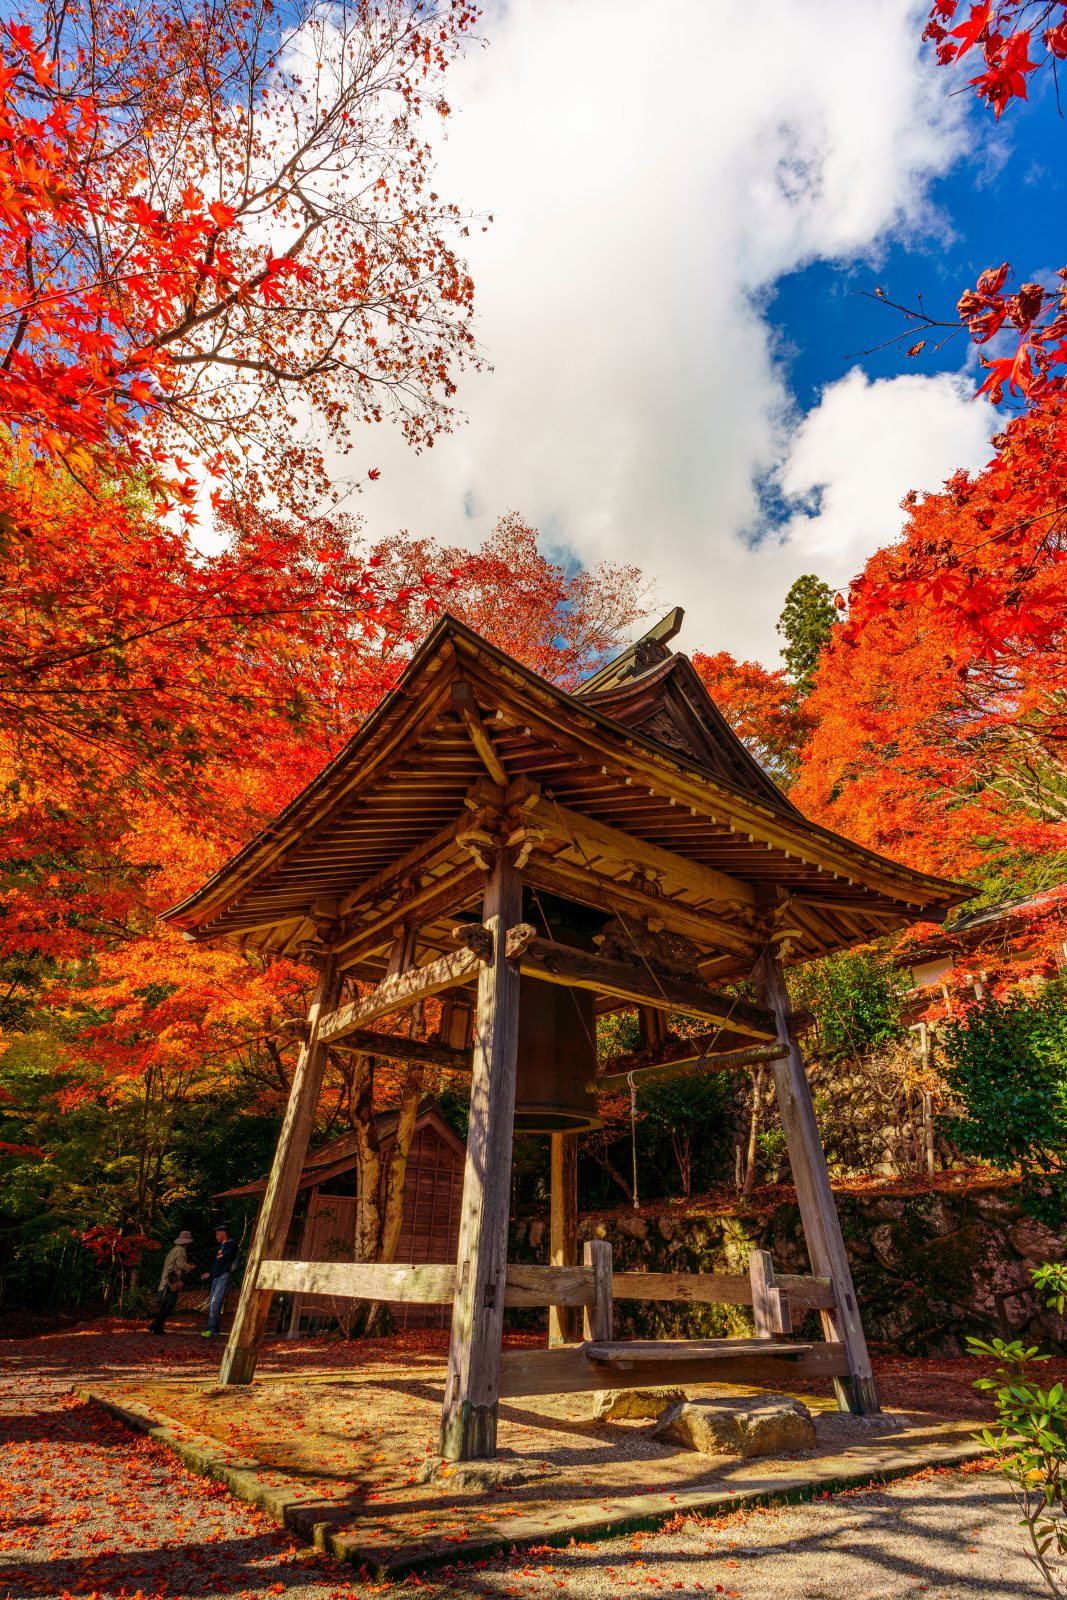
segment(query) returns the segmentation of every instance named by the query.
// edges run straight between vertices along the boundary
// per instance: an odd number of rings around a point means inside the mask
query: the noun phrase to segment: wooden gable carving
[[[742,744],[712,700],[687,656],[668,652],[665,646],[659,646],[659,659],[635,649],[629,668],[616,682],[600,689],[597,678],[578,691],[579,697],[607,715],[702,767],[708,774],[787,814],[798,815],[797,811]]]

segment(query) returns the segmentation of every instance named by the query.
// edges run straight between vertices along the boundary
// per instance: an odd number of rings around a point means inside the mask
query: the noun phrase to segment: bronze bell
[[[597,1097],[587,1086],[596,1074],[596,1027],[595,994],[590,990],[567,987],[524,976],[520,984],[516,1106],[514,1124],[516,1133],[576,1132],[603,1126],[597,1111]]]
[[[516,1106],[514,1125],[516,1133],[575,1132],[603,1126],[597,1111],[597,1096],[586,1087],[596,1072],[596,1032],[595,997],[592,991],[567,988],[532,978],[521,978],[520,992]],[[474,1027],[473,1003],[466,997],[449,997],[442,1006],[441,1041],[461,1049],[470,1045]]]
[[[596,1094],[587,1086],[596,1076],[596,1001],[594,991],[555,984],[524,975],[520,980],[515,1129],[517,1133],[577,1132],[601,1127]],[[583,925],[583,909],[544,895],[538,905],[538,915],[548,928],[544,908],[547,904],[551,918],[550,937],[586,950],[594,947],[589,928]],[[441,1041],[458,1048],[469,1046],[474,1032],[474,1004],[470,995],[451,995],[442,1000]]]

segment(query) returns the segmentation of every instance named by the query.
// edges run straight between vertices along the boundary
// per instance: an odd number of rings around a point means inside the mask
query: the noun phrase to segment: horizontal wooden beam
[[[524,870],[524,880],[532,886],[619,917],[632,918],[641,927],[651,918],[671,931],[682,935],[709,952],[724,952],[755,962],[760,947],[754,937],[743,928],[726,923],[720,918],[666,896],[654,898],[638,889],[535,850]]]
[[[769,1044],[723,1052],[703,1054],[694,1050],[692,1043],[681,1047],[681,1053],[659,1061],[636,1061],[625,1070],[605,1073],[590,1081],[589,1088],[596,1093],[626,1089],[635,1084],[664,1082],[721,1071],[745,1069],[782,1059],[788,1055],[788,1046]],[[671,1047],[677,1051],[679,1042]],[[617,1061],[610,1064],[617,1068]]]
[[[627,1372],[625,1383],[620,1384],[620,1365],[591,1361],[580,1346],[565,1346],[550,1350],[514,1350],[501,1353],[499,1393],[502,1399],[551,1394],[586,1392],[624,1387],[680,1386],[716,1383],[741,1384],[794,1391],[799,1380],[847,1376],[849,1370],[844,1348],[839,1342],[816,1343],[805,1353],[795,1358],[742,1353],[725,1358],[678,1358],[642,1361],[639,1371]]]
[[[459,1049],[431,1040],[407,1039],[400,1035],[360,1029],[346,1034],[334,1042],[330,1047],[348,1052],[379,1056],[385,1059],[416,1063],[469,1073],[471,1069],[471,1050]]]
[[[739,998],[717,993],[699,981],[663,976],[642,965],[630,965],[539,938],[520,938],[521,949],[512,954],[515,929],[508,937],[509,958],[516,960],[522,974],[569,987],[585,988],[639,1005],[729,1024],[730,1030],[764,1039],[777,1039],[777,1024],[773,1013]]]
[[[347,969],[390,941],[398,922],[425,927],[440,917],[456,915],[474,898],[480,896],[485,876],[466,859],[452,872],[428,882],[385,909],[380,909],[372,920],[346,934],[334,947],[342,966]]]
[[[508,1264],[506,1269],[505,1290],[505,1306],[541,1307],[551,1305],[582,1307],[593,1304],[595,1295],[593,1270],[580,1266],[547,1266]]]
[[[326,1044],[332,1044],[378,1017],[412,1005],[418,1001],[469,982],[480,966],[480,957],[474,950],[464,949],[443,956],[432,962],[385,979],[368,994],[327,1014],[319,1025],[319,1039]]]
[[[272,1259],[261,1263],[257,1283],[258,1288],[291,1293],[328,1295],[340,1298],[415,1303],[451,1303],[455,1289],[455,1265],[428,1265],[301,1261]]]
[[[754,1337],[737,1336],[706,1339],[680,1340],[647,1339],[643,1340],[590,1339],[583,1344],[583,1352],[587,1359],[623,1371],[638,1371],[649,1362],[706,1360],[714,1363],[748,1355],[772,1355],[791,1361],[799,1359],[814,1347],[809,1343]]]
[[[285,910],[282,914],[266,919],[261,916],[251,920],[246,920],[239,917],[232,924],[222,921],[182,932],[182,937],[185,943],[196,944],[224,938],[229,939],[245,938],[253,934],[285,927],[289,924],[302,925],[307,919],[309,907]]]
[[[684,890],[700,900],[755,909],[757,904],[756,889],[744,881],[565,807],[550,799],[542,799],[532,809],[530,820],[554,839],[577,849],[587,863],[603,858],[613,871],[640,866],[667,880],[675,890]]]
[[[453,1303],[456,1289],[456,1267],[451,1264],[399,1264],[299,1261],[273,1259],[262,1262],[257,1281],[258,1287],[280,1292],[327,1295],[338,1298],[407,1303]],[[555,1304],[578,1307],[592,1304],[594,1295],[593,1275],[590,1269],[575,1266],[551,1267],[521,1264],[507,1264],[504,1302],[507,1307],[535,1308]]]
[[[613,1298],[643,1301],[678,1301],[695,1304],[722,1304],[751,1305],[753,1300],[750,1275],[718,1273],[702,1274],[682,1274],[647,1272],[616,1272],[613,1276]],[[786,1292],[793,1307],[808,1309],[832,1309],[835,1303],[831,1279],[802,1275],[776,1274],[776,1285]]]

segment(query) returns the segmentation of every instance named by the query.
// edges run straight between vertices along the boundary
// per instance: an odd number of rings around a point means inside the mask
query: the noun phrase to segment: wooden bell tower
[[[687,657],[668,648],[682,620],[678,609],[574,694],[564,693],[447,616],[416,653],[399,685],[312,784],[195,895],[165,915],[193,941],[225,939],[265,954],[298,955],[317,964],[320,974],[221,1372],[222,1383],[251,1382],[272,1293],[279,1290],[452,1303],[452,1331],[442,1417],[442,1454],[455,1460],[494,1454],[499,1398],[667,1381],[777,1383],[832,1376],[842,1405],[858,1412],[878,1409],[870,1363],[782,969],[868,941],[916,920],[938,920],[965,895],[962,887],[903,868],[806,821],[745,750],[709,698]],[[612,1298],[665,1298],[673,1291],[663,1274],[612,1274],[608,1247],[594,1244],[577,1263],[576,1136],[596,1119],[596,1092],[653,1076],[745,1067],[756,1059],[771,1062],[813,1276],[776,1280],[770,1259],[754,1251],[748,1279],[703,1274],[678,1285],[678,1299],[737,1299],[754,1308],[754,1340],[614,1341]],[[331,1047],[433,1062],[470,1078],[470,1124],[456,1265],[285,1262],[280,1257]],[[506,1262],[512,1142],[515,1127],[538,1128],[552,1138],[550,1265],[524,1268]],[[594,1071],[595,1016],[624,1007],[642,1016],[642,1050]],[[501,1354],[503,1319],[507,1305],[551,1306],[549,1350]],[[434,995],[447,999],[438,1037],[410,1040],[375,1025]],[[818,1309],[825,1339],[813,1345],[792,1339],[790,1304]],[[701,1024],[696,1040],[671,1033],[672,1014]],[[755,1003],[729,987],[751,979]]]

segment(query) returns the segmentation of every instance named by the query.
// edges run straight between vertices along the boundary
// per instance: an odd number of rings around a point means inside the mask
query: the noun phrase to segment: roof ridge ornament
[[[684,617],[684,608],[676,606],[638,639],[579,686],[577,693],[583,695],[608,689],[629,678],[638,676],[671,656],[670,643],[680,631]]]

